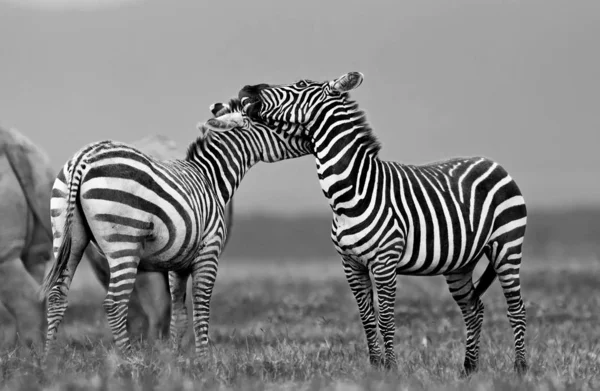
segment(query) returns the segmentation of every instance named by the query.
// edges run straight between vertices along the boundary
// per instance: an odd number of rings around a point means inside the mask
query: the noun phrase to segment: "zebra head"
[[[333,80],[320,82],[304,79],[291,84],[283,85],[274,85],[262,84],[243,87],[237,94],[244,104],[249,117],[255,120],[262,121],[272,125],[271,121],[276,121],[305,125],[309,134],[314,131],[313,126],[318,121],[333,107],[346,102],[350,91],[359,87],[362,83],[364,76],[359,72],[350,72]]]
[[[258,121],[251,119],[242,106],[240,99],[232,99],[227,103],[216,102],[209,107],[215,117],[197,126],[203,133],[213,133],[212,137],[229,138],[233,137],[242,138],[249,141],[252,145],[245,145],[245,147],[252,147],[260,161],[272,162],[304,156],[313,153],[309,140],[304,135],[304,126],[297,124],[280,122],[272,128]]]

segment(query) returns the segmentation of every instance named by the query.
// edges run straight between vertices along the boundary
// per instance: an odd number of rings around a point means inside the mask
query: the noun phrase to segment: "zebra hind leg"
[[[181,273],[173,271],[168,272],[169,281],[169,285],[171,297],[171,318],[170,331],[173,348],[176,352],[179,349],[183,335],[185,332],[188,322],[188,314],[185,302],[186,298],[187,281],[189,277],[189,273]]]
[[[519,239],[499,245],[494,243],[492,255],[494,260],[493,263],[508,306],[507,315],[514,334],[515,360],[514,365],[515,371],[519,374],[523,374],[527,372],[528,368],[525,349],[526,317],[526,311],[523,299],[521,294],[520,273],[520,268],[522,256],[522,245],[523,237]]]
[[[458,305],[462,313],[466,328],[466,336],[464,366],[464,375],[468,375],[474,372],[478,369],[480,334],[484,316],[484,306],[479,297],[475,297],[472,276],[473,270],[467,272],[450,274],[445,275],[446,280],[451,294],[453,298]]]
[[[369,354],[369,359],[372,366],[377,368],[381,366],[384,362],[381,350],[377,336],[377,324],[374,309],[372,283],[367,268],[349,259],[343,258],[343,267],[350,289],[354,296],[357,303],[360,317],[366,336]]]
[[[76,211],[74,218],[71,235],[71,239],[58,237],[55,240],[55,262],[57,262],[58,252],[58,243],[63,240],[71,240],[69,255],[66,267],[50,290],[47,297],[47,330],[45,347],[44,352],[44,362],[55,348],[55,341],[60,323],[62,322],[65,312],[68,306],[68,294],[73,277],[83,255],[84,250],[89,242],[89,237],[80,222],[80,216]]]
[[[127,317],[129,300],[134,287],[137,271],[140,260],[138,248],[122,250],[112,252],[106,251],[108,261],[110,269],[110,277],[108,291],[103,303],[107,318],[110,327],[117,347],[123,355],[128,356],[131,354],[131,344],[127,327]]]

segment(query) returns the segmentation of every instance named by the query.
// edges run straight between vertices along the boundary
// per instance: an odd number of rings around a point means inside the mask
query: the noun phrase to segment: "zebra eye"
[[[298,87],[303,88],[307,87],[308,85],[306,81],[304,80],[302,80],[297,83],[297,85]]]

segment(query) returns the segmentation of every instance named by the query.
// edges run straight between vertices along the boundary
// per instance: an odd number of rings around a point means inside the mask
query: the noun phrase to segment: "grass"
[[[160,390],[226,389],[241,390],[283,389],[321,390],[572,390],[600,388],[600,286],[600,263],[595,256],[572,258],[525,258],[522,272],[523,292],[528,312],[527,349],[531,370],[523,379],[513,373],[513,337],[506,315],[506,303],[496,282],[483,298],[486,308],[480,355],[480,371],[466,380],[459,376],[464,354],[464,326],[462,318],[441,277],[400,277],[396,306],[396,348],[399,364],[397,373],[378,372],[369,368],[365,340],[356,305],[345,280],[338,260],[272,262],[226,259],[222,262],[213,298],[210,330],[211,356],[201,369],[189,363],[193,355],[193,339],[189,329],[183,343],[189,350],[176,357],[166,342],[136,344],[137,363],[129,364],[121,362],[112,345],[110,334],[101,305],[103,294],[85,267],[78,271],[71,294],[71,305],[59,333],[60,344],[65,348],[44,373],[26,351],[0,346],[0,389],[99,390],[155,389]],[[10,321],[4,314],[2,325]]]

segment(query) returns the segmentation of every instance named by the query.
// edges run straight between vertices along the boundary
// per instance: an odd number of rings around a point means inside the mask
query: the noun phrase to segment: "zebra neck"
[[[314,141],[317,172],[322,190],[335,214],[351,214],[357,210],[366,209],[373,194],[372,189],[380,172],[380,161],[377,156],[378,145],[368,128],[364,128],[359,124],[347,121],[337,121],[328,128],[319,133],[324,135],[320,137],[318,132]]]
[[[254,140],[241,132],[224,132],[222,133],[214,133],[208,140],[199,140],[188,154],[188,159],[198,164],[209,179],[214,185],[217,195],[224,205],[228,203],[239,186],[244,176],[252,166],[259,161],[259,152]]]

